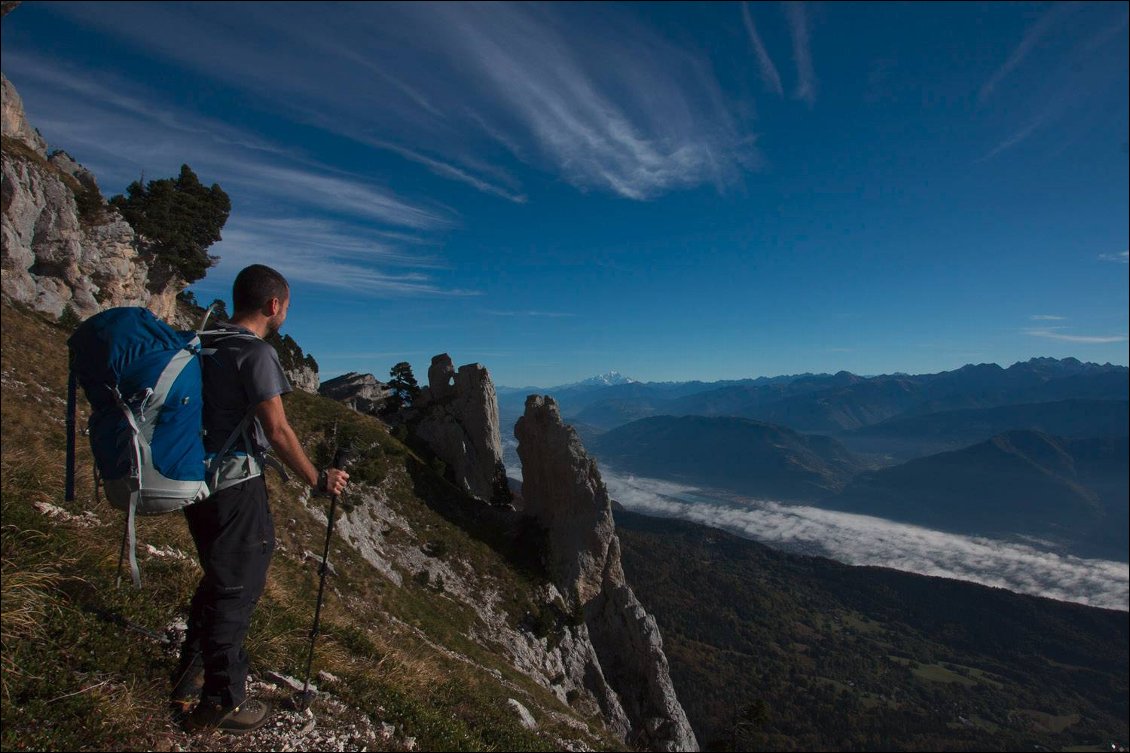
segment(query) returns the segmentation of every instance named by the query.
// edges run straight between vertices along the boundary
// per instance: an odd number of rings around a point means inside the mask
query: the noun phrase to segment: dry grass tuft
[[[31,569],[17,567],[13,560],[4,555],[0,569],[0,657],[3,669],[0,685],[5,697],[9,696],[7,673],[24,674],[12,658],[16,641],[45,641],[44,626],[48,619],[61,614],[61,604],[65,597],[59,586],[68,581],[78,581],[78,577],[66,575],[61,571],[73,566],[76,560],[70,557],[37,559],[37,565]],[[5,554],[11,547],[32,548],[46,540],[46,534],[36,531],[21,531],[12,526],[3,526],[3,538]]]

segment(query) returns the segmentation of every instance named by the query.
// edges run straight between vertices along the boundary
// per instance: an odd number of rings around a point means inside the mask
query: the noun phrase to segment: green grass
[[[1055,733],[1060,733],[1072,726],[1078,724],[1081,719],[1081,715],[1077,713],[1061,714],[1052,714],[1032,709],[1020,709],[1017,713],[1030,719],[1038,728]]]
[[[977,684],[977,681],[973,679],[954,672],[938,664],[930,664],[916,667],[912,669],[913,674],[918,678],[932,682],[951,683],[956,683],[968,686],[973,686]]]

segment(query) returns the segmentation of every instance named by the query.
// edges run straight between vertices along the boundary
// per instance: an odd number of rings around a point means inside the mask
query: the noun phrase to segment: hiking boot
[[[214,729],[223,732],[234,734],[246,733],[262,727],[270,716],[272,709],[268,702],[256,699],[247,699],[240,705],[230,710],[220,705],[202,701],[197,706],[187,720],[186,727],[190,732],[200,732]]]
[[[181,667],[173,676],[174,686],[170,698],[170,703],[186,712],[193,703],[197,702],[200,698],[204,684],[204,669],[202,664],[194,663]]]

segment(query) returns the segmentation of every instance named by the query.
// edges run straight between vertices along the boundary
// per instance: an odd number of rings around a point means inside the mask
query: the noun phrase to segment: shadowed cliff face
[[[612,517],[610,499],[594,461],[588,457],[576,432],[563,422],[556,402],[550,396],[528,396],[524,414],[514,427],[523,474],[523,493],[526,514],[534,518],[547,532],[546,562],[550,577],[569,602],[570,608],[581,612],[596,653],[597,664],[591,670],[610,686],[629,725],[624,739],[631,744],[658,750],[697,750],[697,742],[674,690],[658,627],[634,595],[621,567],[620,548]]]

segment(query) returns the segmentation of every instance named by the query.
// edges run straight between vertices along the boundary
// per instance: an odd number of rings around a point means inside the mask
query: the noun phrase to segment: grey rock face
[[[3,175],[0,266],[5,296],[57,317],[68,303],[83,318],[113,306],[146,306],[165,319],[174,315],[176,288],[153,292],[148,287],[148,263],[137,247],[137,238],[131,227],[115,212],[107,212],[105,223],[92,225],[81,223],[72,191],[52,170],[6,152],[1,159]]]
[[[435,358],[429,371],[430,385],[423,390],[414,408],[418,418],[414,431],[452,470],[457,483],[474,496],[489,501],[495,497],[495,492],[505,480],[497,396],[487,368],[477,363],[461,366],[454,374],[454,385],[448,384],[452,368],[450,358],[444,354]]]
[[[613,569],[609,577],[622,583],[624,578],[618,557],[610,560],[609,549],[615,537],[610,501],[594,461],[588,458],[581,441],[574,430],[563,422],[556,402],[550,397],[531,396],[527,399],[525,413],[516,423],[515,436],[519,441],[518,454],[522,463],[524,501],[526,513],[536,518],[549,533],[549,570],[556,585],[575,605],[584,606],[602,591],[607,569]]]
[[[318,388],[319,394],[344,403],[352,409],[365,414],[376,414],[382,409],[392,392],[387,386],[379,381],[371,374],[363,374],[355,372],[350,372],[322,383]]]
[[[15,88],[4,75],[0,72],[0,114],[2,121],[2,132],[5,137],[14,138],[22,142],[41,156],[46,157],[46,142],[38,132],[27,121],[21,99]]]
[[[594,667],[614,693],[630,725],[624,740],[634,746],[658,750],[698,750],[697,742],[673,687],[657,624],[637,600],[624,575],[608,494],[594,461],[588,457],[576,432],[563,422],[556,402],[547,396],[530,395],[515,430],[523,470],[525,510],[548,532],[547,566],[554,583],[567,597],[570,608],[583,610],[584,622],[599,663]]]
[[[320,384],[320,379],[318,371],[307,366],[301,366],[297,368],[285,370],[285,374],[287,379],[294,388],[312,394],[319,394]]]
[[[48,162],[60,172],[74,178],[85,188],[101,195],[94,174],[74,160],[68,153],[62,150],[57,150],[48,157]]]
[[[57,153],[51,162],[5,150],[2,156],[2,216],[0,220],[0,271],[4,296],[57,317],[69,303],[82,318],[114,306],[146,306],[161,318],[170,319],[175,313],[177,288],[175,284],[155,292],[149,288],[149,265],[132,228],[115,211],[109,210],[95,222],[81,220],[74,193],[67,180],[87,181],[96,186],[91,175],[63,153]],[[4,79],[4,136],[23,133],[28,139],[26,127],[20,126],[23,111],[13,87]],[[42,156],[46,145],[32,147]]]

